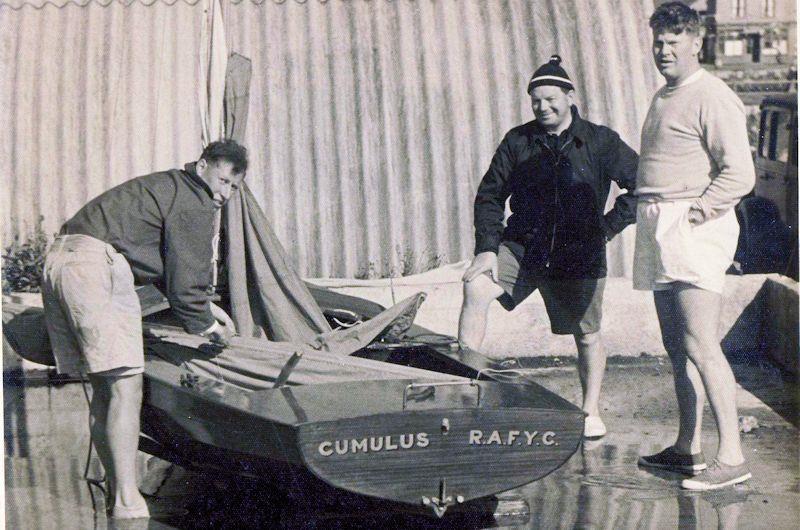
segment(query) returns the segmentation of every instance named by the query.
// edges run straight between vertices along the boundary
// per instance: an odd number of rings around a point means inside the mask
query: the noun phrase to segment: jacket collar
[[[184,165],[184,172],[188,174],[191,180],[202,188],[209,196],[209,197],[213,198],[213,194],[210,188],[206,182],[197,174],[196,169],[196,162],[189,162]]]
[[[572,104],[571,109],[572,121],[570,125],[565,131],[567,134],[568,138],[573,138],[576,146],[579,146],[585,142],[587,128],[585,121],[581,117],[576,106]],[[548,133],[535,119],[533,122],[532,140],[537,140],[544,141],[544,139]]]

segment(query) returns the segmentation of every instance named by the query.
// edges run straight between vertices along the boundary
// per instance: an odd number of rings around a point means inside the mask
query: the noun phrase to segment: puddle
[[[296,476],[279,475],[261,480],[227,480],[221,476],[190,473],[173,466],[159,478],[152,477],[147,487],[161,506],[187,510],[185,514],[161,521],[108,522],[103,513],[102,494],[94,492],[100,515],[95,518],[90,491],[82,479],[88,442],[86,406],[80,385],[67,384],[56,387],[21,388],[7,385],[4,397],[5,433],[6,528],[100,529],[279,528],[317,529],[356,528],[428,528],[467,529],[488,528],[573,529],[592,528],[659,529],[794,529],[800,519],[800,495],[798,491],[797,430],[787,423],[769,417],[761,410],[754,410],[763,426],[743,438],[755,479],[735,488],[702,494],[683,491],[679,486],[681,476],[662,471],[643,470],[636,466],[637,456],[659,450],[672,431],[626,410],[623,421],[608,413],[610,433],[603,441],[586,443],[562,468],[539,481],[494,498],[468,503],[441,519],[404,507],[319,489]],[[623,402],[630,387],[642,386],[634,380],[626,390],[616,388],[611,374],[607,393],[609,402]],[[629,370],[630,377],[647,377],[647,385],[670,385],[668,374],[661,380]],[[707,432],[709,452],[713,451],[715,432]],[[563,384],[574,383],[574,373],[564,374]],[[99,477],[99,468],[93,462],[90,475]]]

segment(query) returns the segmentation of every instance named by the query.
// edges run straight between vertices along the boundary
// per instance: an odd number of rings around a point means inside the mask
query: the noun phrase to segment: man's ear
[[[207,161],[202,158],[197,161],[195,168],[196,166],[196,172],[198,176],[202,176],[205,172],[206,168],[207,170],[208,165]]]
[[[692,44],[692,49],[693,55],[698,55],[702,49],[703,41],[703,33],[701,32],[696,36],[694,38]]]

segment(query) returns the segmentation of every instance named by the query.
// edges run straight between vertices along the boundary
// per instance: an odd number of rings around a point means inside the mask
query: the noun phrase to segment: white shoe
[[[141,503],[134,506],[129,507],[118,504],[114,504],[111,514],[113,519],[132,519],[149,518],[150,516],[149,509],[144,498],[141,498]]]
[[[604,436],[607,431],[602,419],[598,416],[586,416],[584,424],[584,432],[583,436],[586,438],[598,438]]]

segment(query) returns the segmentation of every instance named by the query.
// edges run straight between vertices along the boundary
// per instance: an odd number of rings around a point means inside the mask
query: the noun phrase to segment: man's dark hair
[[[673,33],[677,35],[685,31],[690,34],[697,36],[701,34],[702,28],[700,18],[697,12],[692,8],[681,2],[674,1],[660,5],[652,14],[649,21],[649,25],[654,32],[659,33],[666,32]]]
[[[246,172],[248,165],[248,160],[247,149],[231,139],[225,139],[209,143],[203,151],[200,158],[205,160],[209,163],[217,163],[221,161],[226,161],[231,163],[233,167],[233,172],[237,174]]]

